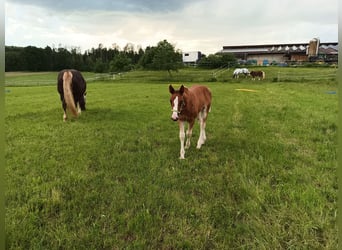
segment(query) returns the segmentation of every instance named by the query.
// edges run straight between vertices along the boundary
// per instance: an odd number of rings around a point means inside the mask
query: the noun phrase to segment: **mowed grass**
[[[87,109],[79,118],[62,122],[63,114],[56,86],[6,87],[6,234],[6,249],[337,249],[337,227],[336,223],[337,203],[336,149],[337,139],[337,95],[332,93],[337,90],[337,83],[328,81],[296,83],[261,81],[254,82],[244,79],[228,82],[199,82],[210,87],[213,97],[212,109],[207,122],[207,143],[199,150],[195,149],[199,133],[198,123],[194,128],[191,148],[186,151],[185,160],[179,160],[179,133],[177,123],[171,121],[168,87],[168,82],[158,81],[148,82],[146,73],[139,73],[146,77],[140,79],[127,75],[120,80],[104,82],[93,82],[88,84]],[[250,89],[256,92],[241,91],[236,89]]]

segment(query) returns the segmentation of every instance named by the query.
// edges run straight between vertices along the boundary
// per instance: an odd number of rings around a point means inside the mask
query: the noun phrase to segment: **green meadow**
[[[338,108],[336,68],[290,68],[269,67],[260,69],[266,71],[266,80],[254,81],[248,78],[232,79],[230,70],[217,73],[209,70],[183,69],[170,75],[166,72],[137,71],[101,78],[92,73],[84,73],[85,77],[94,79],[87,84],[87,110],[78,118],[63,122],[63,113],[56,87],[57,72],[33,74],[23,72],[6,74],[5,100],[6,216],[6,249],[337,249],[337,116]],[[175,86],[199,84],[209,86],[213,95],[212,109],[208,116],[206,132],[207,140],[200,150],[195,148],[199,133],[198,123],[194,127],[191,147],[186,151],[184,160],[179,159],[180,146],[178,125],[170,119],[171,113],[168,89],[170,82]]]

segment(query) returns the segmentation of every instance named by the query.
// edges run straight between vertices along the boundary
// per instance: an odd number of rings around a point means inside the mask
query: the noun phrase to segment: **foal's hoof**
[[[203,144],[204,146],[205,141],[200,141],[202,142],[198,142],[196,148],[199,149],[200,149]]]

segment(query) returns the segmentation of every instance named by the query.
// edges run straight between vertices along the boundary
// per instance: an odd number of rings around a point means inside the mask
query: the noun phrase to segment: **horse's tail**
[[[265,79],[265,73],[266,72],[262,71],[262,79]]]
[[[69,71],[65,71],[63,75],[63,86],[64,98],[67,105],[67,107],[76,118],[78,115],[74,100],[73,94],[72,91],[72,78],[73,76],[71,72]]]

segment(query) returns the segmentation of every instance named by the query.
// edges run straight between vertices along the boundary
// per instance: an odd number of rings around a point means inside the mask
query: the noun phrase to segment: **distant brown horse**
[[[194,86],[187,88],[182,85],[179,90],[175,90],[170,84],[169,86],[169,91],[171,95],[170,101],[172,109],[172,114],[171,119],[174,121],[178,121],[179,125],[179,136],[181,145],[180,154],[180,159],[184,159],[185,149],[190,147],[190,142],[192,131],[196,118],[199,120],[200,128],[200,135],[197,144],[197,149],[200,149],[206,140],[206,135],[205,131],[206,125],[206,120],[211,107],[211,99],[212,99],[210,90],[204,86]],[[185,148],[184,145],[185,133],[184,128],[184,122],[188,122],[187,138]]]
[[[63,116],[63,120],[66,121],[67,117],[67,109],[69,109],[73,116],[77,117],[81,112],[81,110],[85,110],[86,81],[84,79],[82,75],[79,71],[71,69],[72,70],[63,70],[59,72],[57,79],[57,89],[60,95],[60,99],[61,99],[64,112]],[[78,111],[76,108],[77,105]]]
[[[259,81],[261,78],[262,80],[265,79],[265,72],[263,71],[252,71],[251,70],[250,75],[252,77],[252,81],[253,79],[254,81],[257,76]]]

